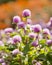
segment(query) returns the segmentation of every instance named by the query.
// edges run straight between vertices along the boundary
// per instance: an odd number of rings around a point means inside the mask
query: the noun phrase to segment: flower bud
[[[32,42],[32,46],[37,47],[38,45],[38,41],[36,40]]]

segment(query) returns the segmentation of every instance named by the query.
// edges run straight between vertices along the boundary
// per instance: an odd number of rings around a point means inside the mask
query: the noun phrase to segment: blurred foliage
[[[14,0],[0,0],[0,4],[6,3],[12,1],[16,1]]]

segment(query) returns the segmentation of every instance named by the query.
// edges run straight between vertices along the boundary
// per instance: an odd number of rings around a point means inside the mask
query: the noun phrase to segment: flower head
[[[0,63],[3,63],[4,61],[4,59],[2,58],[0,58]]]
[[[18,25],[18,28],[24,28],[25,26],[24,22],[20,22],[16,25]]]
[[[51,25],[52,23],[52,16],[50,19]]]
[[[0,46],[4,46],[4,45],[3,41],[0,41]]]
[[[37,47],[38,45],[38,41],[36,40],[32,42],[32,46]]]
[[[21,22],[21,18],[18,16],[14,16],[13,18],[13,22],[16,23]]]
[[[7,42],[9,44],[14,44],[14,42],[12,38],[9,38]]]
[[[37,65],[41,65],[38,61],[36,64]]]
[[[3,31],[6,33],[12,33],[13,32],[13,28],[7,28]]]
[[[19,49],[14,49],[12,52],[13,55],[19,54]]]
[[[37,34],[36,34],[32,32],[31,33],[30,32],[28,36],[31,38],[36,38],[37,36]]]
[[[4,63],[3,61],[2,65],[6,65],[5,61]]]
[[[25,9],[22,14],[23,17],[31,17],[31,11],[29,9]]]
[[[50,33],[49,29],[45,28],[43,30],[43,34],[50,35]]]
[[[42,29],[40,25],[38,24],[32,26],[31,27],[33,31],[38,33],[41,32]]]
[[[14,43],[21,42],[22,40],[20,36],[18,35],[14,36],[13,39]]]
[[[47,40],[47,45],[52,45],[52,40]]]
[[[49,22],[47,24],[47,28],[51,30],[52,28],[52,17],[51,17]]]

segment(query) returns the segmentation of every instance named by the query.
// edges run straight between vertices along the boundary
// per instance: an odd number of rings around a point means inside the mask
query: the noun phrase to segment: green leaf
[[[29,44],[26,44],[24,48],[23,53],[25,54],[29,53],[27,52],[30,51],[30,47]]]
[[[35,58],[38,60],[41,61],[46,61],[46,56],[43,54],[45,53],[41,54]]]
[[[39,42],[39,44],[43,45],[43,47],[46,43],[46,40],[45,39],[41,39]]]

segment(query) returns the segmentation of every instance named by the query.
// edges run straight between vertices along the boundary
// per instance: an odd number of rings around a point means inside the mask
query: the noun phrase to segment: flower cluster
[[[25,18],[26,22],[26,24],[23,20],[21,20],[20,16],[14,16],[13,18],[13,22],[11,23],[16,24],[16,28],[15,29],[11,28],[7,28],[3,30],[0,30],[0,65],[52,65],[52,19],[51,17],[49,22],[50,22],[49,26],[47,23],[46,26],[47,27],[41,28],[43,27],[39,24],[32,24],[31,15],[31,11],[27,9],[25,9],[22,14],[22,16],[23,18],[21,19]]]

